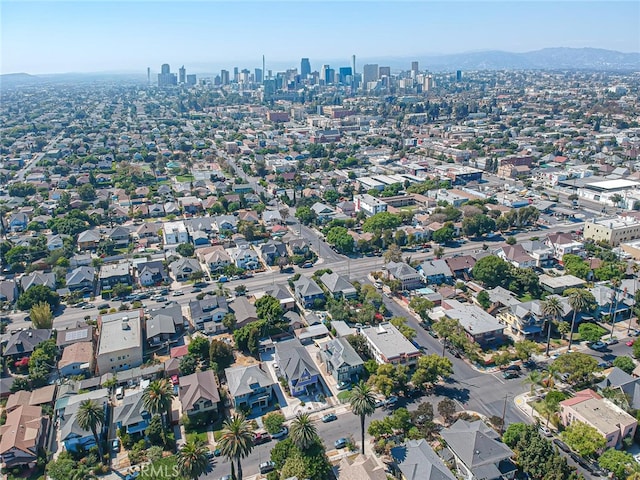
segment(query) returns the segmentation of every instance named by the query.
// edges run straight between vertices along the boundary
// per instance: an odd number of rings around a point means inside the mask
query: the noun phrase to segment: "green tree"
[[[271,412],[263,417],[263,423],[267,431],[271,434],[276,433],[281,431],[286,417],[279,412]]]
[[[330,244],[335,246],[338,251],[342,253],[347,254],[352,252],[354,247],[354,241],[353,236],[349,235],[348,230],[344,227],[336,226],[331,228],[328,232],[326,237],[326,241]]]
[[[614,359],[613,364],[616,367],[624,371],[628,374],[631,374],[635,368],[635,364],[631,357],[627,356],[619,356]]]
[[[598,457],[598,461],[599,465],[613,473],[617,479],[625,479],[631,474],[639,471],[639,468],[633,457],[630,453],[614,449],[615,448],[609,448]]]
[[[383,254],[383,258],[385,263],[394,262],[402,262],[402,252],[400,248],[395,244],[391,244]]]
[[[453,418],[456,412],[456,407],[455,403],[452,399],[446,398],[438,402],[437,408],[438,412],[444,420],[446,424],[449,424]]]
[[[606,446],[606,439],[593,427],[582,422],[574,421],[568,426],[562,434],[563,440],[579,454],[586,457],[592,457],[598,452],[603,450]]]
[[[394,230],[401,224],[401,218],[397,215],[392,214],[388,212],[380,212],[366,219],[362,226],[363,232],[376,232],[380,233],[384,230]]]
[[[482,258],[476,262],[472,270],[473,278],[485,284],[487,287],[492,288],[502,284],[504,280],[510,277],[510,273],[511,265],[507,262],[496,256],[491,255]]]
[[[536,342],[529,340],[523,340],[515,343],[514,347],[516,355],[520,360],[525,361],[529,360],[533,354],[538,352],[538,345]]]
[[[195,254],[195,249],[194,245],[187,243],[181,243],[183,244],[179,244],[176,248],[176,252],[179,254],[183,257],[191,257]]]
[[[310,208],[306,206],[301,206],[296,209],[295,217],[304,225],[308,225],[315,221],[316,217],[316,213]]]
[[[96,199],[96,192],[94,187],[89,183],[84,184],[77,188],[77,192],[81,200],[89,202]]]
[[[432,240],[436,243],[441,244],[445,244],[453,240],[455,233],[454,227],[448,224],[433,232],[432,236]]]
[[[192,374],[195,372],[198,366],[198,361],[196,357],[190,354],[187,354],[180,359],[179,368],[180,375],[184,376]]]
[[[364,456],[364,451],[365,417],[372,415],[375,411],[375,398],[373,393],[370,389],[368,385],[361,381],[361,382],[352,388],[349,399],[351,408],[353,414],[360,417],[361,429],[362,453]]]
[[[189,479],[196,480],[206,473],[209,467],[208,448],[198,441],[187,441],[177,453],[177,465],[181,474]]]
[[[580,334],[580,338],[585,341],[590,342],[594,342],[599,341],[606,332],[603,328],[596,324],[590,323],[584,323],[579,326],[578,330]]]
[[[575,323],[577,315],[586,311],[591,305],[595,304],[595,298],[588,290],[582,289],[572,289],[572,292],[565,292],[565,295],[568,295],[568,300],[573,312],[569,338],[569,343],[568,348],[570,351],[573,341],[573,333],[575,329]]]
[[[116,283],[112,288],[111,292],[113,297],[118,298],[124,297],[132,291],[132,287],[128,285],[121,283]]]
[[[220,448],[222,455],[232,462],[235,460],[237,464],[237,476],[236,480],[242,480],[242,472],[241,459],[247,457],[251,452],[254,446],[254,433],[250,424],[243,415],[234,414],[224,422],[221,435],[218,444]]]
[[[435,304],[431,301],[424,297],[414,296],[409,303],[409,307],[420,316],[422,320],[426,321],[429,319],[428,314],[430,310],[434,308]]]
[[[8,192],[10,196],[20,197],[22,198],[36,194],[36,187],[29,183],[22,183],[18,182],[8,185]]]
[[[98,428],[105,424],[105,414],[104,407],[94,400],[85,400],[80,403],[77,415],[78,426],[86,431],[91,431],[99,452],[100,458],[104,461],[102,453],[102,443],[98,434]]]
[[[488,233],[493,232],[496,228],[496,223],[494,219],[484,214],[479,214],[463,219],[462,226],[462,230],[465,236],[474,236],[478,237]]]
[[[549,296],[541,303],[541,310],[547,322],[547,339],[545,351],[545,355],[549,356],[551,333],[553,323],[558,321],[563,312],[563,306],[558,297],[554,296]]]
[[[291,424],[290,431],[290,437],[294,445],[299,449],[303,451],[310,447],[317,439],[317,430],[308,413],[298,413]]]
[[[571,254],[567,254],[562,257],[563,264],[567,273],[575,276],[579,278],[586,279],[591,269],[590,268],[588,263],[579,256]]]
[[[53,311],[57,308],[60,302],[60,298],[58,294],[47,287],[43,285],[36,285],[31,287],[19,297],[16,305],[18,309],[25,311],[30,310],[35,305],[42,302],[48,303]]]
[[[235,330],[237,321],[236,320],[235,314],[231,312],[228,313],[224,315],[222,322],[223,326],[230,332],[232,332]]]
[[[142,399],[144,407],[152,416],[156,414],[161,416],[165,430],[169,428],[169,414],[170,416],[172,402],[175,395],[171,383],[166,379],[162,379],[151,382],[144,390]]]
[[[416,334],[415,330],[408,326],[404,317],[392,317],[389,322],[396,327],[407,339],[411,340],[415,338]]]
[[[220,375],[227,368],[233,363],[234,359],[233,347],[222,341],[213,339],[210,344],[209,352],[211,364],[213,367],[215,364],[216,373]]]
[[[476,299],[481,307],[486,310],[487,309],[492,305],[489,294],[486,290],[482,290],[477,294]]]
[[[188,353],[196,358],[200,362],[205,362],[209,361],[210,355],[210,342],[206,337],[198,335],[192,339],[188,346]]]
[[[39,329],[51,329],[53,320],[53,314],[51,310],[51,306],[46,302],[40,302],[31,307],[29,315],[34,328]]]
[[[442,350],[442,355],[444,358],[446,345],[449,339],[461,333],[461,327],[458,321],[454,319],[446,317],[444,317],[432,325],[433,330],[442,338],[443,349]]]
[[[256,313],[259,319],[267,321],[268,323],[272,325],[280,320],[283,314],[283,310],[279,300],[269,295],[264,295],[255,302]]]
[[[502,439],[504,443],[508,446],[513,449],[520,441],[524,436],[527,429],[527,425],[523,423],[511,423],[507,428],[503,435]]]
[[[447,378],[453,374],[453,368],[451,360],[445,357],[442,357],[436,354],[431,354],[419,357],[415,371],[411,379],[412,383],[416,386],[431,386],[441,378]]]
[[[557,358],[551,365],[550,370],[557,374],[568,374],[567,381],[572,384],[579,384],[586,383],[591,380],[592,374],[598,369],[598,361],[589,355],[581,352],[569,352]]]

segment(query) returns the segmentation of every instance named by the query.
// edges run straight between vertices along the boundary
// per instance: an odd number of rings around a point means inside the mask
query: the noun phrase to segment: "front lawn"
[[[191,433],[186,433],[186,436],[187,442],[194,442],[198,441],[202,443],[208,443],[208,437],[206,432],[189,432]]]

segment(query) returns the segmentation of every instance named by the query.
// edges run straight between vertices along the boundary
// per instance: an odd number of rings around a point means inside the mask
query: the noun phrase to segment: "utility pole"
[[[505,419],[506,413],[507,401],[510,395],[508,392],[507,394],[505,394],[503,410],[501,420],[501,427],[500,431],[501,435],[504,434],[505,428]]]

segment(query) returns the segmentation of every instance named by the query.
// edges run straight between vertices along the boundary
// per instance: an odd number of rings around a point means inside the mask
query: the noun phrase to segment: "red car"
[[[630,340],[626,342],[626,345],[631,347],[632,346],[634,345],[636,339],[630,339]]]
[[[268,433],[256,433],[254,437],[254,445],[258,445],[269,442],[272,438],[271,437]]]

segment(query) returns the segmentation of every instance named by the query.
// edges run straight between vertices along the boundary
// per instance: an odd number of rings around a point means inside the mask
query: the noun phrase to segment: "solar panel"
[[[86,338],[88,335],[88,329],[80,329],[82,330],[67,331],[65,334],[65,341],[69,342],[70,341],[78,340]]]

